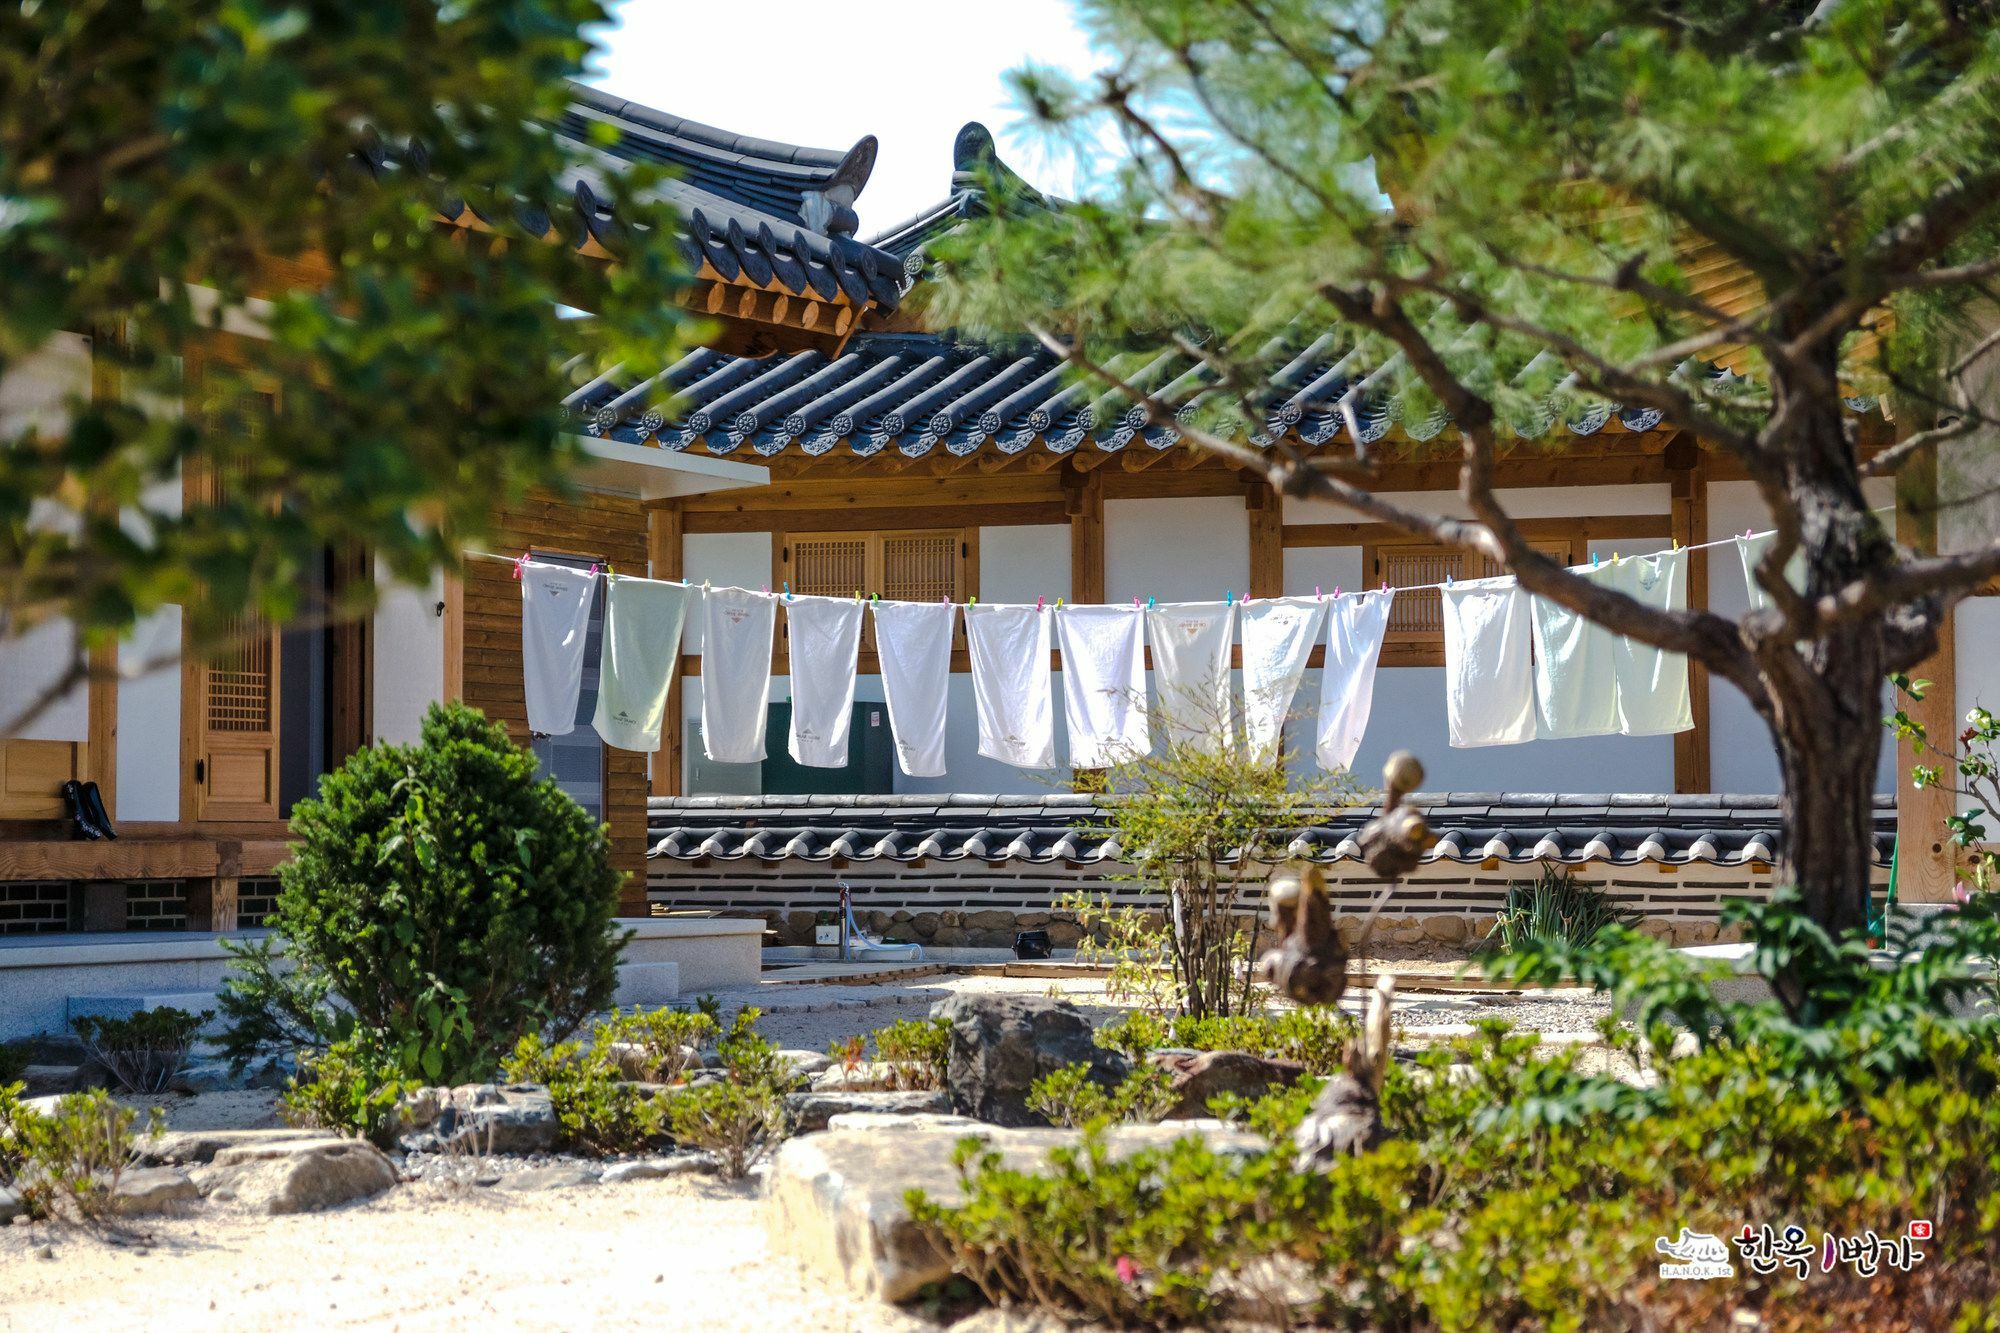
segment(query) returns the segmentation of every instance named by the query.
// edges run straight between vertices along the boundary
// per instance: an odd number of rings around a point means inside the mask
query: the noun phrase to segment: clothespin
[[[1146,605],[1148,610],[1154,609],[1155,604],[1155,599],[1150,596],[1146,600]]]
[[[513,579],[517,581],[523,577],[524,568],[527,561],[527,555],[524,553],[513,562]]]
[[[1063,608],[1065,599],[1061,597],[1057,597],[1055,605],[1058,610]]]
[[[1599,567],[1599,558],[1597,553],[1593,551],[1591,555],[1591,563],[1593,570]]]
[[[1137,609],[1140,607],[1140,600],[1136,595],[1132,600],[1134,608]]]
[[[1338,601],[1342,596],[1342,590],[1340,586],[1336,584],[1333,595],[1335,600]]]
[[[761,584],[761,592],[766,595],[769,595],[771,590],[768,583]]]
[[[1233,598],[1234,600],[1233,590],[1226,591],[1226,605],[1233,606]]]
[[[1387,593],[1390,591],[1390,587],[1385,580],[1383,580],[1380,587],[1380,592]]]
[[[1747,527],[1743,535],[1746,540],[1752,537],[1753,533],[1752,529]]]
[[[1038,595],[1036,604],[1036,608],[1039,613],[1043,608],[1043,597]]]
[[[783,582],[783,590],[786,601],[791,601],[793,599],[788,580]]]
[[[1621,558],[1618,552],[1614,550],[1613,557],[1613,565],[1616,566],[1620,564]]]
[[[595,578],[600,571],[600,567],[597,563],[593,562],[588,572],[588,577]]]
[[[1320,585],[1315,585],[1315,596],[1316,600],[1324,600],[1324,598]]]
[[[978,603],[979,599],[976,595],[969,597],[968,606],[975,605]]]
[[[1445,586],[1448,588],[1454,585],[1454,577],[1448,573],[1445,578]]]
[[[857,588],[854,592],[854,599],[857,604],[861,601],[861,591]]]
[[[704,593],[711,591],[711,583],[706,578],[701,586]]]

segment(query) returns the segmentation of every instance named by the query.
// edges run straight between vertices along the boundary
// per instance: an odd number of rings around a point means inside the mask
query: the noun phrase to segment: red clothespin
[[[513,562],[513,579],[519,581],[523,576],[524,567],[528,556],[524,553]]]

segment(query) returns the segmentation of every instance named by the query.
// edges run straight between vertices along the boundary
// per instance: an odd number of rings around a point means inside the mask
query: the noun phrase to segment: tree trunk
[[[1785,842],[1778,867],[1780,884],[1797,886],[1810,917],[1833,933],[1866,928],[1873,863],[1873,794],[1883,734],[1882,688],[1888,671],[1882,623],[1874,619],[1835,627],[1812,640],[1796,642],[1782,629],[1762,634],[1752,646],[1769,700],[1765,715],[1776,743],[1782,775]],[[1805,563],[1805,598],[1814,602],[1895,559],[1893,544],[1864,498],[1837,412],[1812,423],[1787,461],[1786,488],[1794,504]]]
[[[1811,918],[1834,933],[1865,927],[1874,858],[1873,795],[1883,729],[1881,714],[1881,673],[1873,646],[1856,643],[1848,660],[1833,662],[1834,678],[1819,678],[1793,698],[1778,694],[1775,682],[1768,682],[1776,698],[1771,722],[1783,779],[1782,816],[1785,840],[1778,867],[1779,884],[1796,885]]]

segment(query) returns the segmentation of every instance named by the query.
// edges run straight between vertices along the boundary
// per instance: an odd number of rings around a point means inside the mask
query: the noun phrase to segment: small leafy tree
[[[1941,788],[1976,806],[1975,810],[1956,809],[1945,820],[1950,839],[1957,849],[1958,867],[1973,888],[1983,891],[1996,888],[1996,872],[2000,872],[2000,857],[1986,847],[1990,827],[2000,827],[2000,761],[1995,754],[1995,744],[2000,741],[2000,721],[1982,705],[1968,711],[1962,731],[1954,738],[1932,739],[1925,725],[1901,706],[1885,721],[1897,739],[1911,743],[1918,755],[1931,761],[1913,764],[1911,778],[1917,788]],[[1898,673],[1892,678],[1901,696],[1922,703],[1933,683]]]
[[[686,322],[670,295],[687,270],[653,168],[621,167],[555,131],[608,9],[598,0],[391,0],[306,4],[237,0],[61,2],[0,6],[0,375],[30,380],[87,342],[88,368],[58,430],[41,414],[12,414],[0,432],[0,630],[13,633],[62,614],[100,641],[162,603],[180,602],[195,651],[227,649],[249,611],[277,621],[302,613],[300,573],[329,545],[369,549],[400,579],[421,580],[488,525],[494,501],[562,480],[582,452],[560,419],[569,357],[605,364],[670,354]],[[615,264],[578,252],[577,170],[618,220]],[[158,502],[188,466],[229,476],[227,498],[203,507]],[[49,501],[70,506],[74,522],[42,522]],[[563,319],[565,304],[602,318]],[[71,676],[90,670],[80,647]]]
[[[1081,890],[1062,901],[1086,930],[1079,957],[1108,959],[1113,965],[1110,988],[1114,994],[1194,1016],[1241,1014],[1252,1001],[1248,956],[1254,940],[1254,913],[1243,904],[1244,891],[1287,855],[1287,846],[1297,834],[1329,809],[1352,803],[1357,790],[1344,774],[1298,783],[1288,772],[1284,746],[1275,758],[1249,756],[1239,745],[1220,742],[1221,728],[1165,725],[1157,714],[1154,727],[1162,739],[1151,754],[1132,756],[1106,773],[1105,822],[1135,880],[1162,898],[1164,920],[1157,925],[1138,907],[1118,904],[1106,893]]]
[[[610,866],[604,830],[550,779],[535,779],[536,759],[475,710],[453,703],[430,708],[415,746],[379,745],[360,751],[322,782],[319,798],[299,803],[292,820],[293,856],[280,870],[281,888],[272,922],[296,968],[276,998],[258,990],[257,971],[233,978],[225,1009],[271,1031],[312,1027],[339,1037],[362,1036],[403,1076],[436,1084],[483,1080],[526,1032],[560,1039],[610,1002],[622,938],[612,922],[622,875]],[[333,1004],[313,1024],[299,1025],[294,1002],[301,991],[325,995]]]

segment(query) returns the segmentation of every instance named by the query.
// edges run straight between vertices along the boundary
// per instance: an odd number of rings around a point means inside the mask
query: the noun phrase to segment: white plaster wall
[[[1961,601],[1954,612],[1954,652],[1956,687],[1956,711],[1953,718],[1962,719],[1973,707],[1983,707],[1991,711],[2000,711],[2000,597],[1980,596]],[[1974,802],[1964,802],[1964,809],[1977,808]]]
[[[766,532],[752,533],[694,534],[684,538],[684,568],[686,580],[695,584],[706,582],[716,587],[730,586],[757,589],[769,585],[773,555],[773,534]],[[702,644],[701,616],[692,613],[684,630],[683,653],[700,653]]]
[[[117,821],[174,821],[180,818],[180,761],[182,612],[178,605],[168,605],[142,618],[119,647],[120,680],[117,689],[116,816]]]
[[[444,596],[442,574],[434,574],[427,584],[415,587],[393,581],[388,570],[378,563],[376,575],[380,591],[372,629],[372,708],[375,741],[406,744],[417,740],[427,707],[444,697],[444,619],[436,611]]]
[[[1070,531],[1067,525],[983,526],[979,532],[980,577],[979,598],[988,603],[1031,603],[1039,596],[1052,604],[1057,597],[1068,598],[1071,588]]]
[[[1579,515],[1668,514],[1671,498],[1670,487],[1664,484],[1636,484],[1612,486],[1512,488],[1498,492],[1501,502],[1515,518],[1571,517]],[[1371,519],[1332,501],[1287,497],[1284,501],[1284,521],[1288,524],[1365,522]],[[1383,493],[1383,499],[1412,511],[1433,516],[1468,516],[1462,498],[1453,490]]]
[[[1176,499],[1114,500],[1105,502],[1105,577],[1107,601],[1116,602],[1151,597],[1161,602],[1219,600],[1230,590],[1240,599],[1248,594],[1249,558],[1248,521],[1243,500],[1237,496]]]

